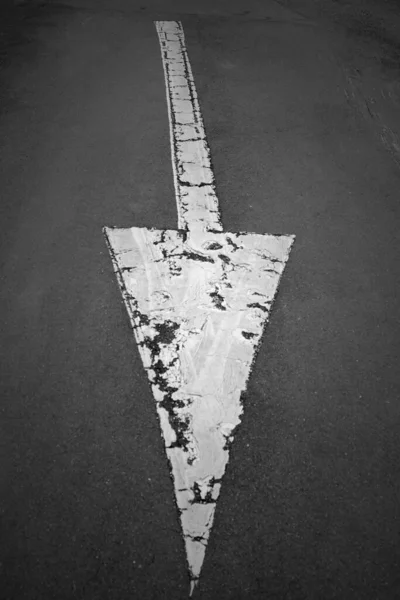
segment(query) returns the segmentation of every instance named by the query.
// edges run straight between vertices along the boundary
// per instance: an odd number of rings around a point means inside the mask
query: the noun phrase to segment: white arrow
[[[172,474],[186,549],[190,579],[190,596],[198,581],[213,520],[231,442],[243,410],[241,400],[271,307],[294,237],[290,235],[261,235],[253,233],[223,233],[209,152],[192,73],[186,50],[182,25],[178,22],[156,21],[164,67],[170,123],[172,161],[178,212],[178,230],[159,230],[135,227],[127,229],[104,228],[105,236],[145,369],[152,387]]]

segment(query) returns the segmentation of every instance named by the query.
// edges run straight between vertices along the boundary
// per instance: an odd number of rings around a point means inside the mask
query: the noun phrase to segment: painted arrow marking
[[[182,25],[178,22],[156,22],[164,68],[170,124],[172,161],[178,213],[178,230],[159,230],[135,227],[127,229],[104,228],[105,236],[145,369],[152,387],[172,474],[185,544],[190,578],[190,596],[198,581],[233,436],[243,410],[241,400],[281,276],[294,239],[292,235],[261,235],[253,233],[223,233],[209,151],[191,69],[186,50]]]

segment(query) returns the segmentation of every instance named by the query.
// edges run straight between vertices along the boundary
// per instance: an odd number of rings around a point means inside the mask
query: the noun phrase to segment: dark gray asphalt
[[[233,446],[196,599],[389,600],[400,598],[400,303],[399,169],[400,91],[395,3],[379,6],[369,0],[369,20],[381,32],[346,26],[342,3],[332,3],[323,15],[312,0],[274,2],[147,2],[71,0],[67,3],[2,4],[0,15],[0,221],[1,340],[0,439],[0,598],[6,600],[175,600],[187,598],[188,582],[182,538],[154,403],[140,361],[101,231],[103,225],[177,227],[163,74],[154,19],[182,20],[213,160],[224,225],[227,230],[296,234],[297,238],[248,389],[245,414]],[[354,0],[354,20],[363,18]]]

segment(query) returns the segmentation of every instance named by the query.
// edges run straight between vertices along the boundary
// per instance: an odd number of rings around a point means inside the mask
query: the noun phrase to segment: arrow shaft
[[[164,71],[170,129],[171,153],[178,214],[178,229],[189,230],[222,231],[219,208],[210,156],[192,71],[186,49],[183,29],[180,22],[170,21],[155,21],[160,44]]]

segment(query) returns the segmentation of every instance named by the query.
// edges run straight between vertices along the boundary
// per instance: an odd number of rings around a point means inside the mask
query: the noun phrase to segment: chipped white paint
[[[289,235],[230,234],[222,231],[209,153],[192,74],[184,43],[182,26],[175,22],[157,22],[165,73],[171,130],[171,147],[178,212],[178,231],[140,228],[120,229],[104,228],[107,242],[144,365],[152,387],[172,473],[185,543],[191,583],[190,595],[198,581],[212,524],[222,479],[229,457],[229,447],[243,410],[241,395],[245,389],[254,359],[294,237]]]

